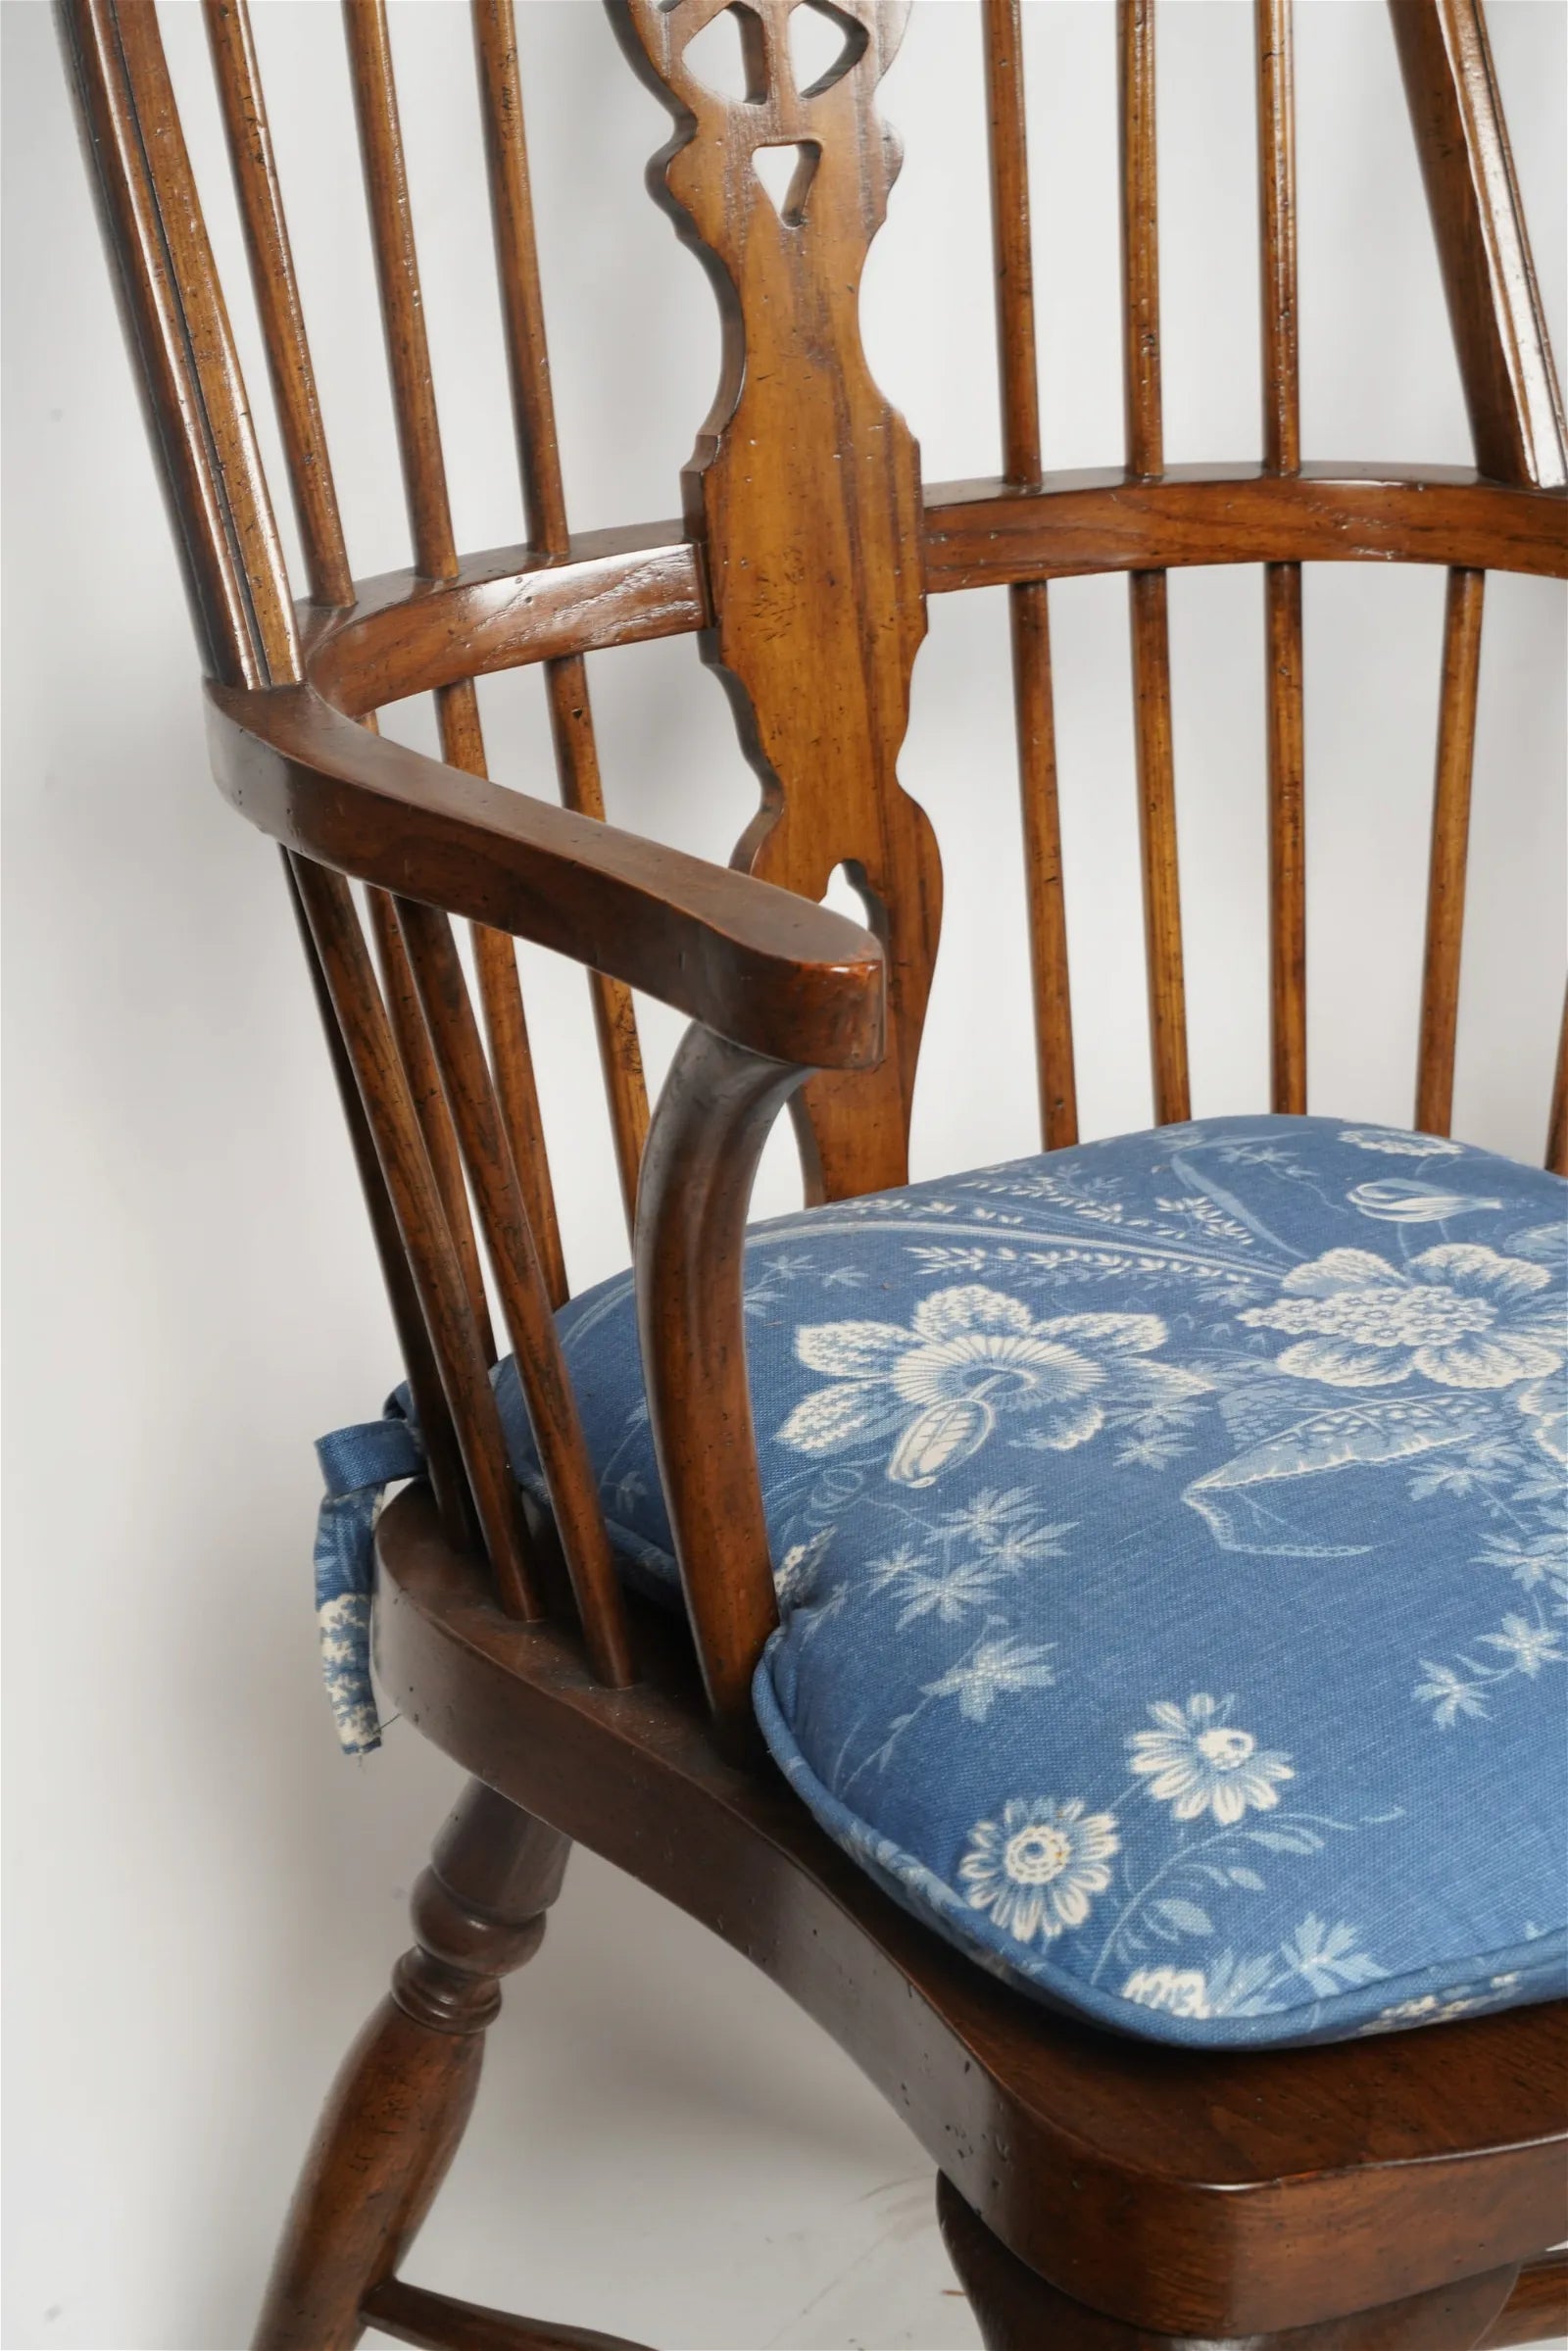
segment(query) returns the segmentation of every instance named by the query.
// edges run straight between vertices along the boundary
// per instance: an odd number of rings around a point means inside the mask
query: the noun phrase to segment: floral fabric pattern
[[[773,1754],[816,1818],[887,1890],[986,1967],[1045,2000],[1129,2032],[1196,2044],[1305,2041],[1405,2028],[1561,1993],[1567,1938],[1568,1522],[1564,1510],[1568,1185],[1459,1143],[1321,1119],[1267,1117],[1172,1126],[808,1211],[753,1230],[748,1251],[748,1359],[782,1618],[756,1678],[756,1711]],[[629,1278],[573,1300],[560,1319],[608,1514],[628,1574],[666,1592],[675,1581],[640,1378]],[[501,1383],[516,1464],[528,1474],[526,1430]]]

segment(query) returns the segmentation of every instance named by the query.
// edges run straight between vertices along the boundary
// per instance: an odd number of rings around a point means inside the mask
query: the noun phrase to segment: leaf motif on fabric
[[[1248,1449],[1192,1483],[1182,1498],[1204,1518],[1222,1548],[1306,1556],[1352,1556],[1370,1546],[1315,1543],[1281,1539],[1282,1522],[1249,1502],[1247,1491],[1355,1466],[1382,1465],[1437,1448],[1474,1442],[1494,1426],[1490,1405],[1462,1397],[1413,1398],[1402,1396],[1318,1412]]]
[[[1212,1923],[1207,1914],[1198,1905],[1182,1897],[1166,1897],[1152,1905],[1151,1917],[1158,1927],[1162,1926],[1179,1934],[1205,1937],[1214,1932]]]

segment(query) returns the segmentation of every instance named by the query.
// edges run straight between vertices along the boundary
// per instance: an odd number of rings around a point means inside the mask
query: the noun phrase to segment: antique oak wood
[[[59,0],[65,45],[207,671],[213,772],[234,808],[280,844],[429,1468],[380,1518],[375,1641],[382,1688],[472,1778],[414,1895],[415,1945],[342,2070],[300,2181],[256,2336],[260,2351],[346,2351],[367,2327],[446,2351],[615,2351],[608,2337],[481,2309],[397,2276],[463,2132],[502,1978],[531,1955],[576,1838],[683,1906],[807,2008],[884,2090],[939,2167],[941,2223],[988,2343],[1124,2351],[1478,2351],[1562,2323],[1565,2266],[1539,2254],[1562,2230],[1564,2012],[1545,2006],[1332,2048],[1206,2055],[1099,2033],[1010,1992],[898,1910],[825,1838],[758,1750],[747,1690],[776,1611],[747,1382],[740,1276],[747,1205],[762,1142],[788,1103],[815,1199],[902,1181],[922,1023],[941,925],[941,865],[929,823],[896,773],[928,594],[1008,589],[1040,1100],[1048,1148],[1076,1139],[1077,1111],[1047,594],[1054,578],[1128,574],[1154,1116],[1190,1111],[1166,575],[1187,564],[1256,563],[1265,607],[1272,1103],[1306,1107],[1302,564],[1410,561],[1447,568],[1416,1102],[1418,1124],[1446,1132],[1451,1112],[1485,571],[1568,575],[1563,422],[1478,0],[1390,0],[1474,435],[1476,470],[1309,462],[1300,449],[1292,0],[1255,0],[1263,411],[1262,464],[1165,465],[1161,423],[1153,0],[1116,0],[1126,452],[1108,470],[1043,468],[1021,0],[981,0],[1004,474],[923,485],[913,438],[871,377],[859,341],[857,289],[900,159],[876,93],[906,26],[909,0],[732,0],[745,92],[711,88],[691,62],[720,0],[608,0],[620,44],[674,119],[653,180],[717,290],[724,364],[673,522],[571,533],[555,423],[513,0],[472,0],[473,46],[528,543],[466,554],[452,528],[386,0],[345,0],[343,14],[410,528],[409,568],[358,578],[340,516],[246,0],[203,1],[304,576],[296,604],[150,0]],[[620,1592],[554,1321],[567,1283],[513,940],[570,956],[588,972],[636,1282],[654,1436],[687,1603],[682,1624]],[[585,657],[688,632],[728,688],[761,803],[727,867],[608,825]],[[563,807],[488,779],[475,679],[541,664]],[[494,1297],[540,1447],[552,1507],[525,1511],[509,1472],[493,1392]],[[691,1023],[650,1122],[633,992],[661,998]],[[416,693],[436,699],[439,761],[383,739],[375,712]],[[791,12],[815,7],[841,47],[807,88],[795,73]],[[1568,1013],[1546,1155],[1568,1174]],[[841,868],[864,903],[864,927],[816,904]],[[474,1004],[451,917],[471,924]]]

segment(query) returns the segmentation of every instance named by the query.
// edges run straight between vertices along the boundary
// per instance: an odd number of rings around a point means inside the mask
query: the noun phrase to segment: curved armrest
[[[867,930],[806,898],[472,776],[370,733],[303,684],[243,692],[208,682],[208,739],[215,776],[234,808],[286,848],[345,874],[542,945],[661,1000],[752,1053],[798,1066],[849,1070],[875,1066],[884,1051],[884,969],[881,946]]]

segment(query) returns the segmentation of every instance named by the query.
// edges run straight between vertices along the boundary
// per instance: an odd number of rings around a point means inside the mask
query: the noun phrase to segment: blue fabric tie
[[[386,1485],[419,1475],[424,1465],[422,1442],[408,1409],[406,1389],[389,1397],[381,1420],[344,1427],[318,1441],[316,1448],[326,1490],[318,1513],[314,1557],[317,1617],[322,1672],[341,1747],[350,1755],[368,1754],[381,1744],[369,1664],[374,1522]]]
[[[325,1491],[318,1512],[314,1557],[316,1601],[321,1669],[341,1748],[349,1755],[368,1754],[381,1744],[370,1668],[370,1636],[374,1526],[386,1486],[424,1474],[424,1447],[407,1385],[388,1397],[380,1420],[346,1426],[316,1441]],[[491,1371],[510,1465],[518,1481],[542,1496],[544,1491],[515,1364],[509,1358]]]

